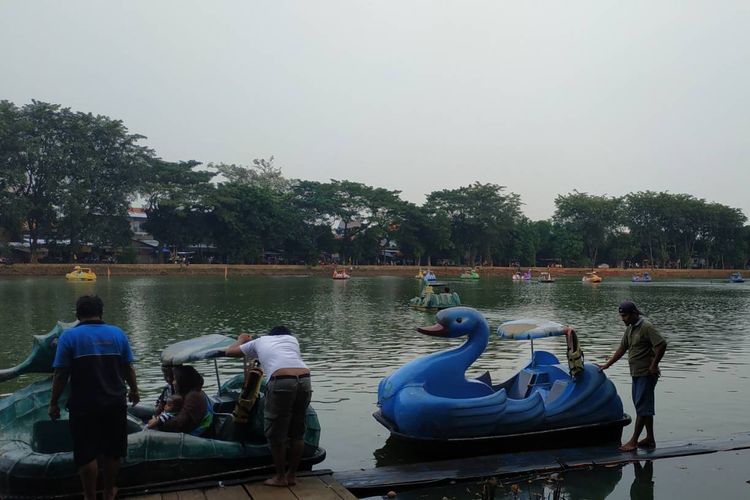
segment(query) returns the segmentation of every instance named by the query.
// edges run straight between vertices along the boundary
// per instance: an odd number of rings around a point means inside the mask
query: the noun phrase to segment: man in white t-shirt
[[[225,356],[257,358],[268,379],[264,412],[265,417],[265,433],[272,455],[276,471],[275,476],[266,480],[265,484],[273,486],[284,486],[296,484],[296,473],[304,448],[305,417],[312,393],[309,367],[302,360],[298,341],[285,326],[276,326],[266,335],[253,339],[249,334],[241,334],[236,342],[225,351]],[[286,455],[287,440],[289,444],[289,461],[287,470]]]

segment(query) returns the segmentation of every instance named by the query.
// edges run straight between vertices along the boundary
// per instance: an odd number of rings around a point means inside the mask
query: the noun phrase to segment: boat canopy
[[[179,365],[192,362],[215,358],[219,356],[222,351],[234,343],[236,339],[225,335],[217,334],[211,334],[178,342],[168,346],[161,352],[161,361],[162,365],[167,366]]]
[[[524,318],[503,323],[498,327],[497,332],[498,336],[502,339],[511,340],[530,340],[547,337],[560,336],[565,334],[566,327],[559,323],[547,320],[531,318]]]

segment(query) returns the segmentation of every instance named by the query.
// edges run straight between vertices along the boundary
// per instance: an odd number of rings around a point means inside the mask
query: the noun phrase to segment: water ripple
[[[186,278],[160,277],[112,278],[89,286],[105,300],[105,319],[127,330],[137,359],[136,366],[144,401],[154,400],[163,384],[158,366],[160,349],[172,342],[213,332],[233,336],[241,332],[264,333],[277,324],[286,324],[298,336],[304,357],[313,372],[313,401],[323,426],[322,445],[329,450],[325,467],[336,469],[373,466],[373,452],[382,447],[387,432],[372,419],[379,381],[401,365],[420,356],[459,345],[461,340],[423,336],[414,329],[434,323],[434,315],[408,309],[408,300],[417,293],[417,281],[409,278],[359,278],[344,281],[307,277]],[[495,382],[509,378],[528,360],[529,343],[502,341],[493,334],[500,322],[521,317],[540,317],[572,325],[579,334],[587,362],[601,362],[615,351],[624,330],[616,306],[624,299],[633,299],[669,341],[669,348],[661,365],[663,374],[657,387],[657,432],[666,439],[688,438],[699,432],[717,437],[747,429],[748,369],[750,362],[750,287],[705,280],[676,280],[633,285],[630,281],[609,279],[594,287],[566,277],[551,285],[515,284],[507,280],[484,278],[477,283],[452,283],[465,304],[475,307],[486,316],[493,332],[485,354],[471,366],[467,375],[476,377],[488,370]],[[0,368],[20,363],[31,347],[31,334],[45,334],[57,319],[72,320],[74,300],[82,291],[57,278],[25,278],[0,280]],[[628,365],[624,359],[607,371],[624,400],[626,411],[632,414]],[[559,338],[535,341],[535,348],[548,350],[564,358],[564,344]],[[242,372],[242,364],[236,360],[221,360],[217,365],[222,379]],[[28,375],[0,385],[0,393],[9,393],[40,376]],[[213,362],[199,364],[209,390],[216,390]]]

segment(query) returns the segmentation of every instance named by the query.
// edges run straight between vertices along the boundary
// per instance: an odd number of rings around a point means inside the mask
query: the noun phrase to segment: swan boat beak
[[[437,323],[433,325],[428,327],[418,327],[417,331],[423,334],[439,337],[448,337],[450,333],[450,330],[441,324]]]

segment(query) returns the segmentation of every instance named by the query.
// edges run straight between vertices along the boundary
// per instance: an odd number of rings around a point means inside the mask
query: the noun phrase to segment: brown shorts
[[[265,426],[264,433],[269,443],[273,445],[283,444],[287,439],[294,440],[302,439],[305,431],[305,420],[307,408],[311,399],[312,391],[310,377],[281,376],[271,378],[266,387],[266,396],[264,412],[265,418]]]
[[[125,406],[99,408],[92,412],[80,415],[71,414],[69,423],[74,445],[74,462],[79,467],[89,463],[100,455],[115,458],[126,456],[127,452],[127,411]]]

